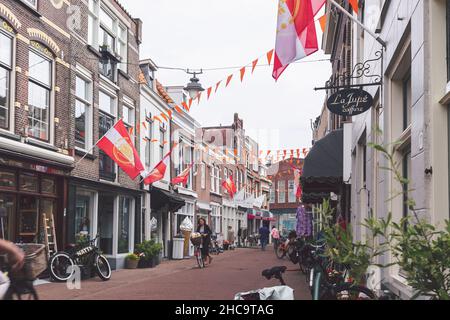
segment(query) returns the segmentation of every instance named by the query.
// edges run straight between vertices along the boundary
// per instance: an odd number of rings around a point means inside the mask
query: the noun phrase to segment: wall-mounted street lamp
[[[190,79],[191,82],[187,84],[187,86],[183,90],[187,91],[191,99],[195,99],[197,97],[199,93],[204,91],[205,90],[199,82],[199,79],[197,78],[197,74],[202,74],[203,72],[201,69],[200,72],[192,72],[188,70],[186,71],[189,75],[190,74],[194,76]]]

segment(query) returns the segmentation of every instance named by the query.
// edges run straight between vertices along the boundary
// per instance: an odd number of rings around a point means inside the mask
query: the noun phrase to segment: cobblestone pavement
[[[295,289],[295,298],[299,300],[309,300],[310,297],[304,276],[298,270],[298,266],[287,260],[277,260],[272,248],[268,248],[266,252],[256,249],[238,249],[214,256],[212,264],[204,269],[198,269],[195,259],[176,261],[165,261],[157,267],[152,269],[122,270],[114,271],[111,280],[106,282],[101,281],[98,277],[81,282],[81,290],[69,290],[65,283],[50,283],[37,286],[39,297],[44,300],[65,300],[70,299],[93,300],[220,300],[232,300],[236,293],[280,285],[277,280],[268,281],[261,276],[261,271],[271,267],[284,265],[289,268],[285,276],[286,284]]]

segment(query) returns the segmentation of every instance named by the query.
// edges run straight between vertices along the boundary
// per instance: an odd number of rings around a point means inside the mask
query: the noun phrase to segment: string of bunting
[[[272,49],[255,59],[250,63],[240,68],[237,74],[233,73],[224,78],[206,89],[206,99],[202,100],[204,92],[199,93],[196,98],[192,99],[192,98],[187,101],[175,106],[171,106],[167,113],[162,112],[161,114],[152,117],[141,123],[137,122],[135,129],[131,128],[129,130],[130,135],[133,136],[133,130],[138,134],[140,133],[141,126],[147,129],[147,123],[150,121],[167,122],[173,119],[173,113],[182,113],[184,112],[189,113],[195,100],[198,106],[203,101],[209,101],[213,95],[217,95],[220,88],[224,89],[229,87],[233,81],[238,76],[242,84],[247,74],[247,69],[251,68],[251,75],[253,75],[255,70],[258,65],[261,65],[261,61],[265,58],[268,66],[272,66],[275,49]],[[313,21],[317,22],[324,33],[327,21],[330,13],[329,12]],[[359,10],[359,0],[348,0],[355,14],[358,14]],[[286,150],[281,150],[281,152],[284,156]],[[150,142],[159,142],[154,139]],[[306,155],[302,150],[304,157]]]

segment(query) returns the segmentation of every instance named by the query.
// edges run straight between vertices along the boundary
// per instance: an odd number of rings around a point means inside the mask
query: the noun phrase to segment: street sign
[[[355,116],[364,113],[370,109],[373,105],[373,98],[370,93],[361,89],[345,89],[341,90],[330,96],[327,102],[327,108],[334,114],[342,116]]]

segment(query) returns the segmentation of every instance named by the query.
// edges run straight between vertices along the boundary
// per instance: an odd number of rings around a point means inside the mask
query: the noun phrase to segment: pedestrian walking
[[[273,240],[274,245],[274,249],[276,250],[279,244],[280,237],[280,233],[278,229],[274,226],[273,226],[271,231],[271,235]]]
[[[209,259],[208,262],[210,265],[212,261],[212,258],[209,253],[209,249],[211,241],[211,237],[212,233],[211,228],[206,224],[206,220],[204,218],[200,218],[198,221],[197,232],[201,234],[202,234],[203,239],[202,246],[201,250],[203,259],[206,260],[207,257]]]
[[[266,224],[262,224],[264,225],[259,229],[260,241],[262,251],[265,251],[265,249],[268,243],[270,234],[270,231],[267,225]]]

